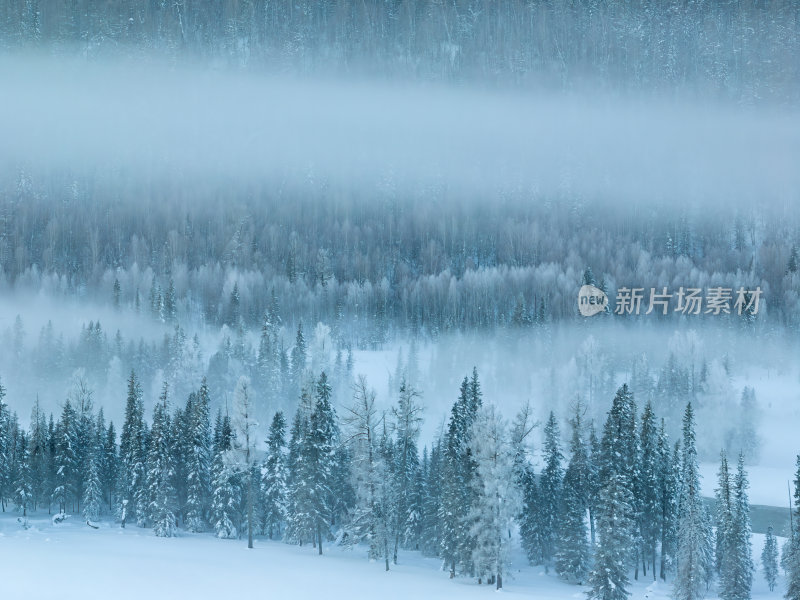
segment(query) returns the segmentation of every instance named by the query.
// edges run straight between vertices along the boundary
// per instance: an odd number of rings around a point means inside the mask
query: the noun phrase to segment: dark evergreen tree
[[[552,410],[544,429],[544,456],[545,466],[541,475],[539,487],[539,505],[540,515],[539,519],[544,563],[547,567],[553,559],[557,547],[559,506],[563,474],[561,463],[563,456],[560,446],[560,433],[557,421]]]
[[[702,597],[702,587],[707,583],[709,574],[713,569],[713,545],[709,535],[709,521],[702,501],[695,438],[694,412],[690,402],[686,408],[683,421],[682,467],[681,473],[678,534],[677,539],[677,573],[674,585],[674,600],[696,600]]]
[[[117,496],[120,502],[119,517],[124,528],[128,520],[134,518],[139,526],[144,526],[146,517],[147,499],[146,481],[147,433],[144,418],[144,409],[140,384],[133,370],[128,380],[128,392],[126,402],[125,416],[120,441],[120,466]]]
[[[187,486],[185,518],[187,530],[195,532],[203,531],[209,514],[211,498],[211,465],[212,459],[210,413],[210,400],[207,382],[204,377],[197,395],[187,405],[185,416],[188,425],[187,430],[186,482]]]
[[[261,531],[271,539],[281,537],[283,525],[287,517],[287,498],[286,445],[285,437],[286,423],[282,412],[278,411],[274,416],[269,431],[266,456],[261,467],[260,489],[261,523]]]
[[[639,498],[638,525],[641,536],[642,544],[641,553],[643,575],[647,575],[648,562],[650,563],[653,579],[656,579],[656,559],[658,543],[660,539],[660,532],[661,504],[659,496],[659,433],[654,412],[651,404],[648,400],[642,413],[640,435],[640,453],[638,463],[637,494]]]
[[[154,409],[153,422],[150,433],[147,460],[147,474],[146,479],[148,503],[147,508],[147,519],[152,525],[155,535],[162,537],[173,537],[176,532],[176,496],[174,485],[173,443],[168,402],[168,386],[165,381],[160,398]]]
[[[581,413],[582,409],[579,405],[571,422],[573,431],[570,447],[570,461],[564,475],[561,491],[558,520],[557,550],[555,563],[556,571],[560,577],[570,582],[579,584],[584,582],[589,571],[591,556],[586,521],[588,502],[590,467],[588,450],[584,436]]]

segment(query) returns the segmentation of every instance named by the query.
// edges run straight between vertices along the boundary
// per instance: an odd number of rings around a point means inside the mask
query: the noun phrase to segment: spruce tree
[[[82,515],[87,522],[97,520],[100,514],[103,500],[101,476],[102,447],[100,443],[101,438],[98,434],[97,423],[96,422],[88,433],[87,447],[84,462],[85,476],[82,503]]]
[[[239,532],[241,495],[241,487],[239,478],[230,463],[229,455],[233,442],[233,433],[229,417],[218,414],[214,434],[214,443],[212,469],[212,487],[211,522],[217,537],[229,539],[238,538]]]
[[[56,476],[53,497],[60,513],[65,513],[71,505],[73,506],[76,499],[75,478],[75,472],[79,467],[75,450],[77,434],[76,435],[77,421],[76,413],[68,399],[64,405],[61,416],[56,427],[55,438],[56,451],[55,456],[55,472]]]
[[[543,556],[546,567],[550,563],[556,551],[558,531],[559,501],[561,497],[561,490],[563,474],[561,464],[563,457],[560,447],[560,435],[558,423],[552,410],[544,429],[544,456],[545,466],[540,478],[540,496],[539,501],[541,533]]]
[[[212,460],[210,414],[210,400],[207,382],[204,377],[198,392],[189,406],[187,406],[186,417],[188,425],[188,439],[186,472],[187,482],[186,515],[186,526],[189,531],[199,532],[204,530],[210,508],[211,492],[211,464]]]
[[[33,478],[33,474],[31,466],[31,445],[29,437],[21,428],[17,435],[17,440],[15,452],[16,456],[17,467],[15,481],[13,482],[14,492],[14,502],[17,510],[22,512],[23,525],[27,528],[27,523],[28,511],[33,508],[34,489]]]
[[[488,583],[494,583],[498,591],[503,585],[503,576],[509,567],[510,539],[509,533],[513,519],[519,514],[519,493],[514,476],[514,458],[515,450],[509,438],[506,424],[493,404],[478,410],[470,436],[474,459],[477,466],[475,476],[472,481],[475,491],[475,500],[470,510],[471,534],[475,541],[471,560],[475,567],[475,574],[480,578],[486,578]]]
[[[282,411],[277,411],[274,416],[271,423],[267,440],[267,452],[261,468],[260,490],[261,500],[261,531],[271,539],[280,538],[283,525],[287,517],[287,500],[286,443],[285,437],[286,423]]]
[[[771,524],[767,531],[764,545],[761,556],[761,561],[765,579],[771,592],[775,590],[778,573],[778,552],[777,541]]]
[[[782,562],[786,565],[787,582],[787,590],[785,596],[788,600],[800,600],[800,454],[796,459],[796,473],[794,481],[794,514],[793,523],[794,529],[789,540],[785,558]]]
[[[744,468],[744,453],[740,451],[732,494],[732,519],[728,533],[729,537],[726,550],[731,554],[724,561],[731,567],[722,577],[722,589],[719,596],[725,600],[749,600],[751,596],[752,580],[754,568],[752,558],[751,539],[750,508],[747,490],[749,486],[747,475]]]
[[[683,420],[683,442],[678,530],[677,543],[677,572],[673,590],[674,600],[697,600],[702,597],[702,588],[707,582],[710,572],[713,568],[713,545],[709,537],[708,519],[702,501],[695,438],[694,413],[690,402],[686,408]]]
[[[146,513],[146,438],[147,434],[144,421],[144,410],[141,387],[135,374],[132,370],[128,382],[125,416],[120,441],[120,466],[118,490],[119,505],[119,515],[123,528],[128,520],[134,518],[139,526],[144,526]]]
[[[401,539],[407,544],[411,541],[414,522],[419,509],[418,498],[415,494],[415,483],[419,466],[419,458],[417,444],[422,419],[421,414],[422,408],[418,401],[419,393],[402,377],[397,404],[393,409],[394,425],[396,434],[395,445],[394,485],[397,504],[395,514],[393,550],[393,562],[397,564],[397,555]]]
[[[661,504],[659,500],[659,452],[658,448],[659,436],[655,415],[651,404],[648,400],[642,414],[640,434],[640,451],[638,465],[638,492],[639,500],[638,525],[641,535],[642,545],[641,552],[643,575],[647,575],[647,566],[649,561],[652,571],[652,578],[656,580],[656,556],[660,533],[660,514]]]
[[[631,541],[636,539],[636,514],[634,508],[634,484],[632,478],[635,474],[635,405],[627,385],[623,385],[616,393],[603,430],[599,459],[600,489],[598,501],[597,533],[598,537],[594,566],[589,577],[590,588],[589,597],[599,600],[624,600],[629,594],[627,588],[629,581],[628,574],[632,559]]]
[[[586,580],[591,558],[586,521],[588,501],[590,468],[588,450],[583,435],[581,408],[579,405],[571,423],[573,431],[570,447],[570,460],[564,476],[561,492],[558,523],[558,541],[555,565],[557,574],[567,581],[580,584]]]
[[[174,442],[171,438],[170,418],[168,404],[168,386],[165,381],[160,398],[154,409],[152,429],[150,435],[147,463],[147,495],[148,499],[147,518],[152,525],[155,535],[161,537],[173,537],[176,532],[176,495],[174,487],[174,469],[172,447]]]

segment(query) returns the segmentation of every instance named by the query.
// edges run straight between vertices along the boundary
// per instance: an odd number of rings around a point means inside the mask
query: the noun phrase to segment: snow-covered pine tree
[[[472,484],[475,488],[475,500],[470,510],[471,534],[475,541],[472,557],[476,576],[486,579],[489,584],[494,583],[499,591],[503,585],[503,577],[508,567],[511,540],[509,534],[513,519],[519,514],[520,506],[519,491],[514,478],[514,461],[515,449],[509,437],[507,426],[494,405],[489,405],[479,409],[472,427],[470,442],[477,468]]]
[[[749,600],[751,596],[752,580],[754,567],[752,559],[751,540],[750,509],[747,491],[749,485],[744,467],[744,453],[740,451],[733,488],[731,492],[731,512],[729,525],[726,534],[723,561],[724,568],[720,577],[721,588],[720,597],[724,600]]]
[[[465,377],[461,385],[459,397],[453,405],[443,446],[442,485],[440,510],[441,532],[441,556],[444,561],[444,565],[450,568],[450,576],[454,577],[458,566],[464,571],[472,573],[471,559],[474,540],[470,533],[471,528],[468,518],[475,493],[475,489],[472,483],[476,468],[469,445],[471,429],[476,414],[481,405],[481,393],[476,370],[473,369],[472,379]]]
[[[589,597],[598,600],[623,600],[628,597],[629,571],[631,564],[631,541],[636,539],[636,524],[633,504],[634,498],[632,475],[635,455],[632,451],[631,435],[636,436],[635,425],[635,406],[627,385],[623,385],[616,393],[604,427],[599,456],[600,491],[598,501],[597,533],[598,537],[594,565],[589,577],[590,586]]]
[[[194,532],[204,531],[209,512],[211,496],[211,451],[210,398],[207,380],[203,378],[200,388],[190,405],[187,405],[188,440],[186,462],[187,491],[185,524],[188,530]]]
[[[310,425],[306,442],[310,478],[308,482],[312,490],[309,507],[319,554],[322,554],[322,540],[329,537],[333,502],[332,493],[336,465],[335,454],[339,436],[335,411],[331,403],[332,390],[328,383],[326,374],[322,372],[315,386],[315,405],[310,417]]]
[[[229,417],[218,414],[215,425],[212,470],[212,490],[211,521],[218,538],[232,539],[238,537],[239,530],[237,525],[240,521],[240,509],[242,494],[241,486],[238,476],[229,463],[228,458],[233,442],[233,433]]]
[[[234,416],[232,422],[234,432],[232,450],[229,462],[239,475],[243,485],[245,497],[246,522],[248,538],[248,548],[253,548],[253,538],[255,523],[255,491],[253,470],[254,466],[257,421],[254,416],[254,402],[251,391],[249,378],[242,376],[237,383],[234,395]]]
[[[171,432],[168,402],[168,384],[164,382],[161,395],[154,409],[153,422],[150,434],[147,462],[147,494],[148,498],[147,519],[152,524],[155,535],[161,537],[173,537],[176,533],[176,496],[174,486],[174,471]]]
[[[83,467],[85,471],[82,504],[82,516],[87,521],[96,521],[100,514],[103,500],[101,476],[102,447],[100,442],[102,429],[98,433],[97,422],[96,421],[87,433],[86,448]]]
[[[546,569],[551,563],[557,548],[559,505],[563,475],[561,463],[563,456],[560,446],[560,430],[554,413],[551,411],[544,428],[544,458],[545,466],[540,477],[539,488],[540,495],[539,500],[540,515],[539,519],[542,544],[543,559]]]
[[[290,377],[294,392],[295,393],[301,388],[306,370],[307,356],[307,347],[303,331],[302,322],[299,322],[296,335],[295,344],[291,351],[291,370]]]
[[[765,579],[771,592],[775,589],[777,583],[778,569],[778,549],[776,537],[775,537],[773,528],[770,524],[767,531],[764,545],[761,556],[761,562]]]
[[[423,453],[423,475],[424,480],[423,519],[421,526],[421,549],[423,554],[429,556],[439,556],[441,545],[441,522],[440,517],[442,477],[442,441],[440,435],[427,453],[427,446]]]
[[[307,439],[309,435],[311,414],[313,410],[314,402],[311,389],[305,386],[300,397],[300,401],[293,420],[288,447],[287,465],[288,481],[288,503],[286,533],[285,537],[287,541],[301,545],[305,542],[314,541],[312,510],[311,504],[313,491],[310,484],[311,478]]]
[[[117,481],[119,474],[119,462],[118,451],[116,441],[116,432],[113,422],[109,422],[108,428],[103,430],[102,450],[101,471],[100,476],[104,499],[109,510],[113,509],[115,500],[115,492]],[[102,424],[102,410],[98,416],[98,432]]]
[[[385,496],[393,494],[392,484],[388,485],[389,467],[386,461],[388,437],[385,433],[385,416],[379,415],[375,405],[375,392],[368,388],[364,377],[360,375],[355,384],[353,402],[348,408],[344,420],[347,427],[347,438],[351,451],[351,475],[356,497],[355,504],[350,512],[346,536],[347,544],[367,543],[371,561],[384,557],[385,569],[389,570],[389,547],[392,522],[388,520],[392,515],[386,510],[389,499]]]
[[[271,539],[280,538],[283,525],[287,517],[287,498],[286,445],[285,437],[286,423],[282,411],[277,411],[272,419],[267,440],[267,452],[261,468],[260,490],[261,522],[261,531]]]
[[[30,430],[30,452],[32,487],[33,496],[31,505],[34,509],[46,502],[49,507],[49,498],[51,491],[51,483],[49,479],[48,452],[48,437],[46,416],[42,410],[37,396],[31,413]]]
[[[120,466],[117,496],[120,502],[119,515],[123,528],[130,518],[135,518],[138,525],[144,526],[146,515],[146,481],[147,433],[144,421],[144,410],[141,386],[133,370],[128,380],[125,416],[120,441]]]
[[[563,479],[559,509],[557,547],[555,565],[557,574],[567,581],[580,584],[585,581],[590,567],[591,557],[586,520],[587,515],[590,469],[588,450],[584,437],[582,421],[582,408],[579,404],[571,423],[573,431],[570,447],[570,460]]]
[[[393,562],[397,564],[397,556],[401,538],[406,545],[410,543],[414,524],[419,510],[415,484],[419,467],[419,457],[417,443],[422,417],[422,408],[418,401],[419,394],[403,377],[401,380],[397,405],[393,409],[395,436],[395,449],[394,482],[396,501],[393,550]]]
[[[55,432],[55,485],[53,493],[53,500],[57,504],[59,512],[65,513],[76,500],[75,477],[75,471],[79,468],[75,451],[76,439],[77,416],[69,400],[66,400]]]
[[[15,482],[13,482],[14,492],[14,503],[18,511],[22,512],[23,523],[27,528],[27,521],[28,511],[33,508],[33,491],[34,487],[33,482],[33,473],[31,467],[31,448],[30,437],[20,427],[17,437],[17,441],[15,451],[15,459],[17,463]]]
[[[641,421],[638,468],[638,494],[639,500],[638,523],[642,544],[640,553],[643,575],[647,575],[648,562],[652,571],[652,578],[656,580],[656,557],[660,531],[660,514],[661,504],[659,500],[658,471],[658,440],[659,434],[655,415],[650,401],[648,401],[643,411]]]
[[[724,591],[724,587],[730,579],[730,571],[733,564],[731,554],[731,532],[733,524],[733,501],[729,468],[726,454],[723,449],[720,456],[720,466],[718,474],[718,486],[715,492],[715,566],[720,578],[721,595]]]
[[[666,580],[666,571],[674,566],[677,543],[677,514],[678,492],[679,452],[677,443],[673,455],[666,430],[665,421],[662,417],[658,438],[657,452],[658,468],[657,488],[659,505],[658,520],[660,543],[660,562],[659,575],[662,580]]]
[[[713,544],[708,535],[707,518],[701,497],[700,480],[695,439],[694,412],[690,401],[686,408],[683,420],[682,466],[681,473],[678,535],[677,540],[677,572],[673,590],[674,600],[697,600],[702,597],[702,588],[707,582],[709,571],[713,569],[713,565],[709,558],[713,558]]]

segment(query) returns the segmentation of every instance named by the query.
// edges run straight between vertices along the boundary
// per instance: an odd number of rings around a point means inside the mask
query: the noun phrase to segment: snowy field
[[[417,598],[445,599],[480,598],[495,593],[494,586],[480,585],[467,578],[449,579],[437,559],[429,559],[412,552],[400,553],[400,563],[386,573],[381,562],[369,563],[363,551],[328,546],[321,558],[312,547],[299,547],[257,539],[254,550],[247,550],[245,540],[219,540],[207,534],[182,534],[175,538],[156,538],[150,530],[104,523],[96,531],[77,521],[53,525],[46,516],[31,518],[28,531],[21,528],[14,513],[0,516],[0,553],[4,577],[0,577],[0,597],[24,600],[108,598],[115,600],[135,599],[192,598],[262,597],[296,599],[377,597],[383,600]],[[562,583],[552,571],[548,574],[540,567],[529,567],[518,550],[514,555],[513,576],[506,579],[502,594],[543,599],[583,599],[586,588]],[[753,599],[782,599],[784,581],[781,575],[776,591],[769,593],[758,563],[764,536],[753,535],[753,551],[758,568],[754,578]],[[665,600],[670,597],[671,585],[646,579],[631,584],[631,599]],[[712,589],[706,598],[712,600],[717,596]]]

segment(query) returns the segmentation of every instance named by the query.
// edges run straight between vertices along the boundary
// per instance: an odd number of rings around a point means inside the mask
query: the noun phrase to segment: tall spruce
[[[677,540],[677,570],[673,590],[674,600],[697,600],[703,596],[703,590],[713,569],[713,544],[709,536],[708,520],[701,496],[700,481],[696,446],[694,412],[690,401],[686,408],[683,419],[682,463],[680,489],[679,520]]]
[[[580,584],[586,581],[591,561],[588,532],[586,523],[590,477],[589,455],[582,424],[582,408],[579,404],[571,421],[572,433],[570,448],[570,461],[564,475],[561,491],[558,522],[559,532],[555,565],[557,574],[567,581]]]
[[[174,485],[174,456],[172,451],[174,442],[172,436],[168,400],[168,384],[164,382],[161,395],[154,409],[147,461],[147,493],[148,497],[147,518],[152,525],[155,535],[161,537],[173,537],[176,532],[176,517],[177,503]]]
[[[540,520],[543,559],[546,567],[550,564],[555,554],[557,545],[559,508],[563,475],[561,463],[563,459],[560,443],[560,432],[555,414],[551,411],[544,429],[544,457],[545,465],[540,478],[540,496],[539,500]]]
[[[287,517],[287,498],[286,445],[285,435],[286,429],[286,423],[282,411],[277,411],[272,419],[266,444],[267,448],[266,455],[262,464],[260,481],[261,531],[271,539],[280,538],[282,534],[282,529]]]

